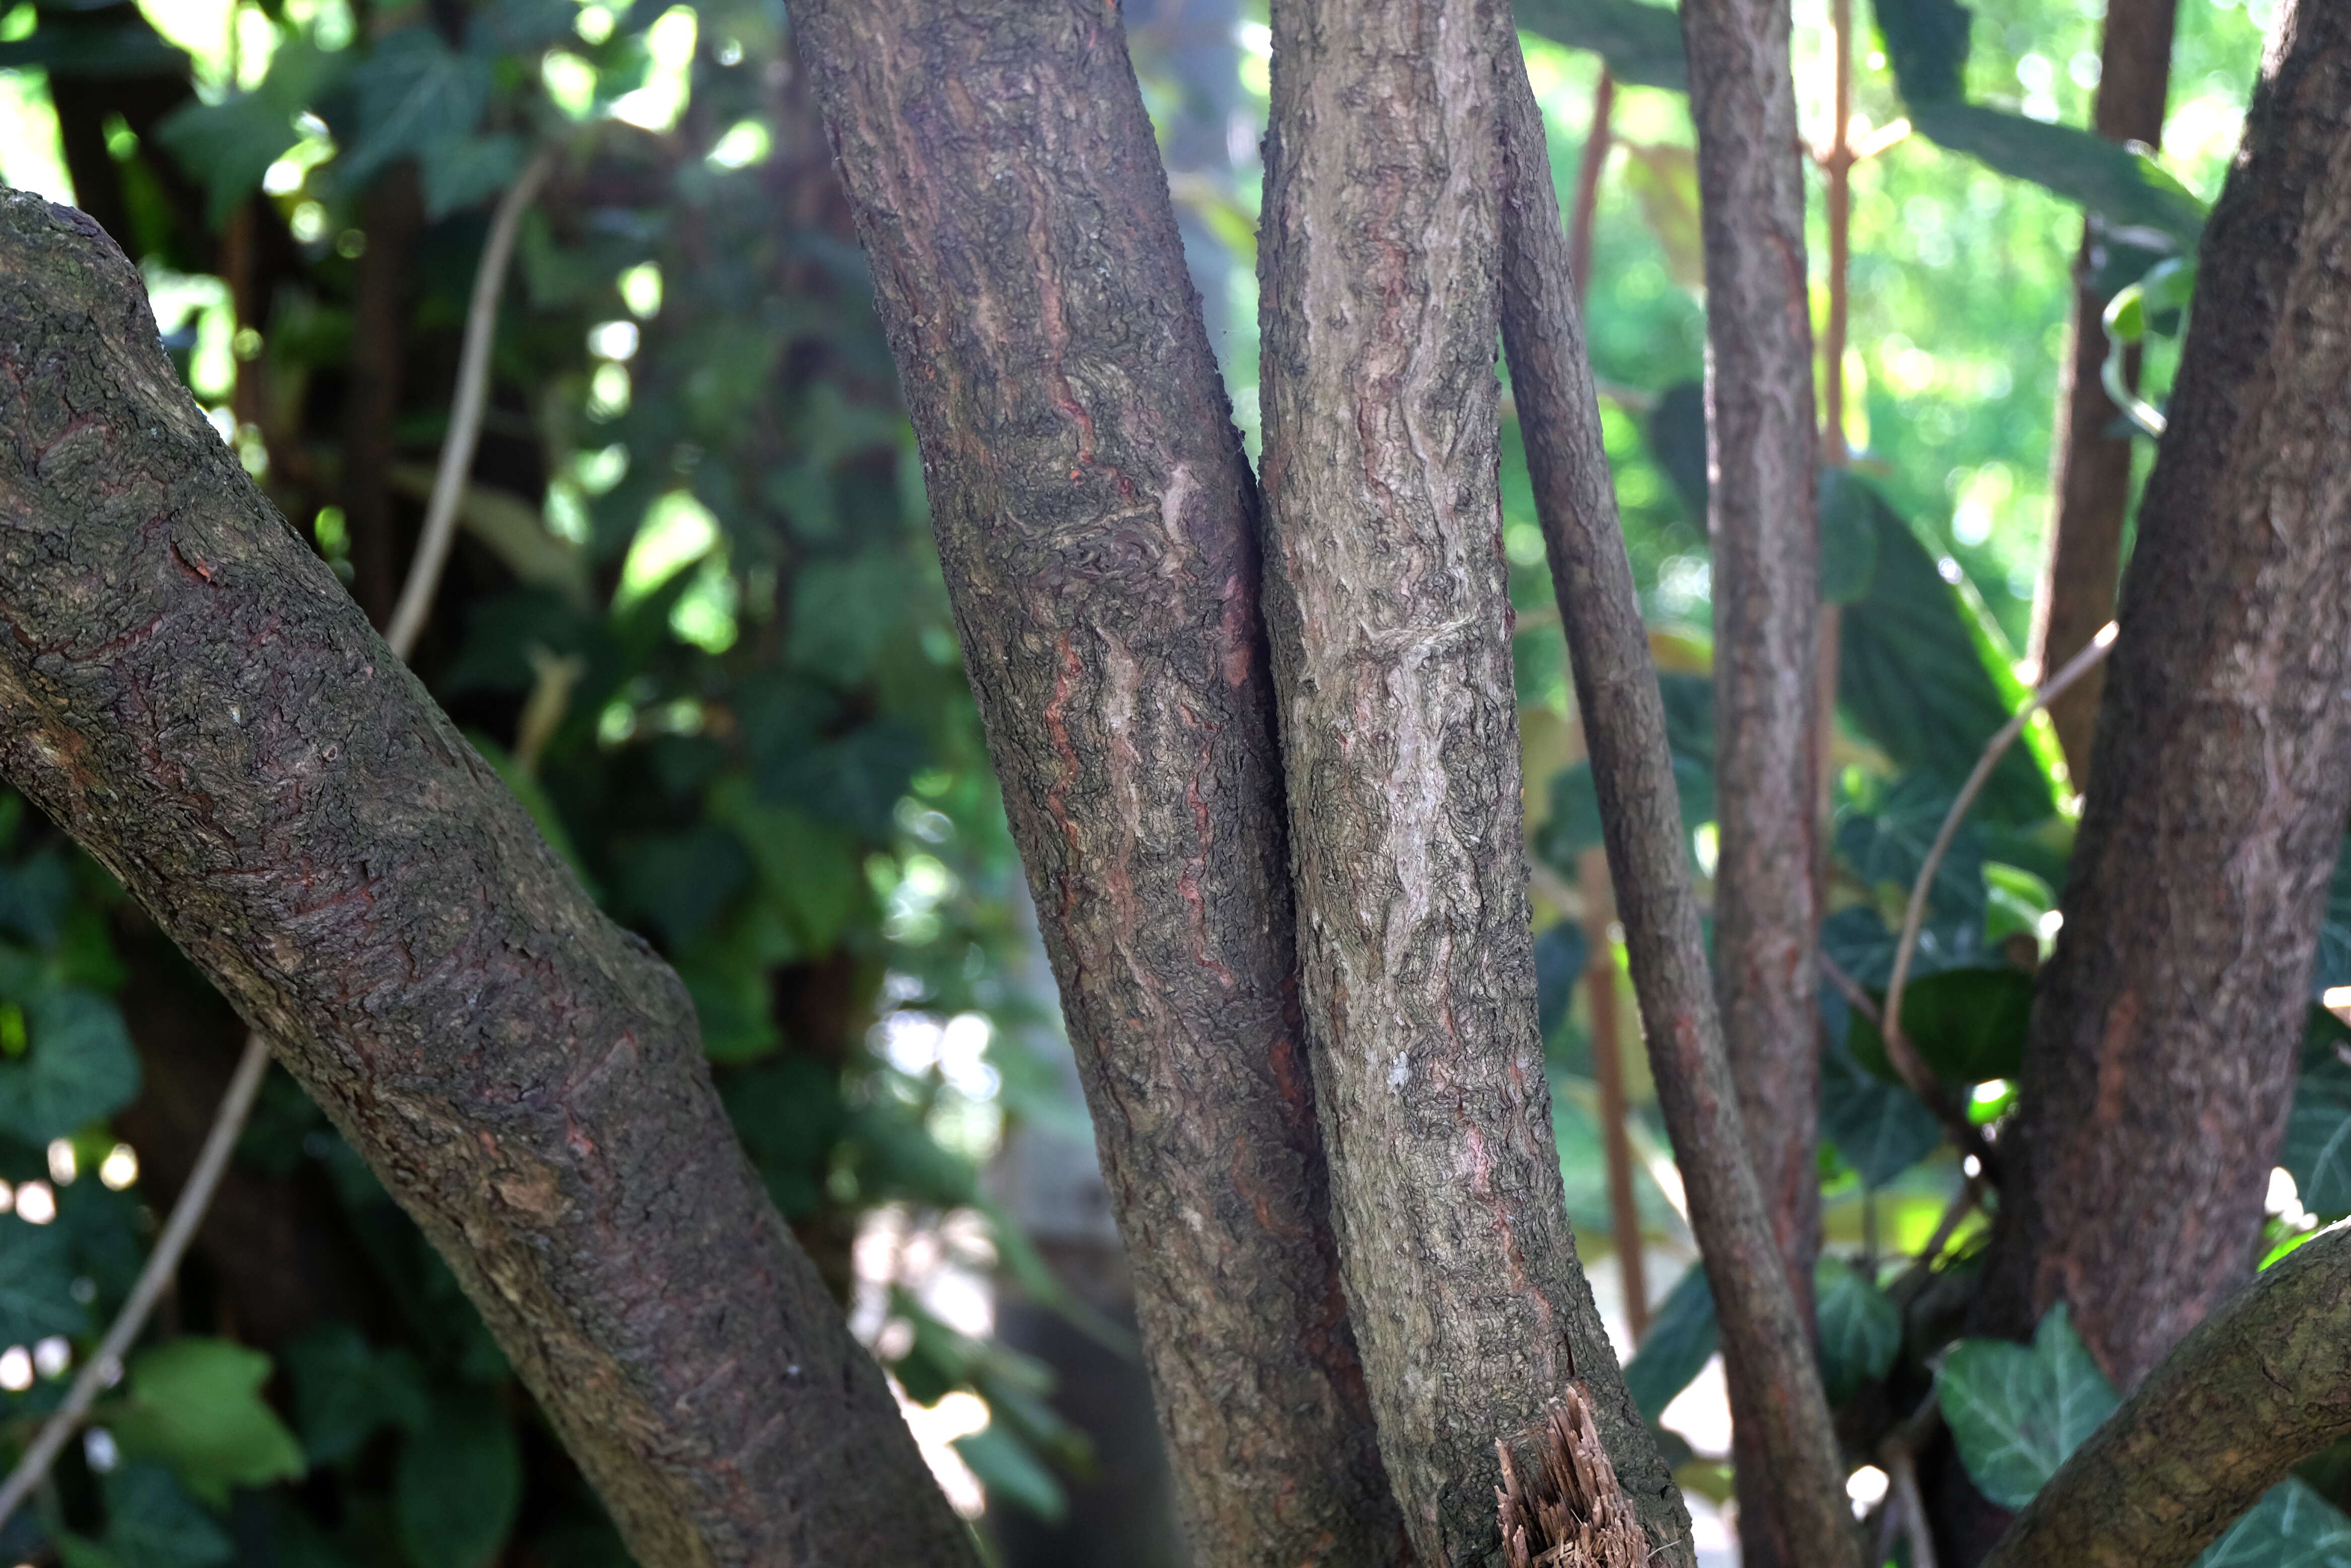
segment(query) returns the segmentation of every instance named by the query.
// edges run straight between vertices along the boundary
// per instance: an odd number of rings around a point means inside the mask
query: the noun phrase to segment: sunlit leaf
[[[166,1462],[193,1493],[216,1504],[225,1504],[233,1486],[258,1487],[278,1479],[300,1478],[308,1467],[300,1446],[258,1393],[274,1370],[269,1355],[219,1339],[183,1337],[145,1350],[127,1364],[128,1398],[108,1419],[125,1453],[147,1456]]]
[[[2030,1347],[1996,1340],[1964,1340],[1949,1352],[1938,1380],[1939,1405],[1969,1475],[1987,1498],[2004,1509],[2020,1510],[2118,1404],[2117,1396],[2071,1326],[2066,1307],[2061,1302],[2045,1315]]]

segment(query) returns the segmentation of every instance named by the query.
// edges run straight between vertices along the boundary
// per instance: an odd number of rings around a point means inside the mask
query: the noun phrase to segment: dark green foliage
[[[1942,1141],[1941,1126],[1913,1093],[1863,1068],[1843,1043],[1842,1031],[1832,1028],[1823,1051],[1822,1134],[1826,1143],[1873,1188],[1883,1186],[1926,1158]],[[1846,1009],[1833,994],[1823,999],[1823,1013],[1843,1016]]]
[[[1988,1499],[2010,1511],[2022,1508],[2065,1459],[2117,1406],[2117,1396],[2071,1325],[2068,1311],[2061,1302],[2044,1317],[2030,1347],[1992,1340],[1964,1340],[1946,1356],[1938,1379],[1939,1405],[1970,1477]]]
[[[1902,1324],[1899,1310],[1865,1270],[1851,1264],[1824,1259],[1815,1270],[1814,1296],[1823,1380],[1832,1403],[1841,1403],[1887,1374],[1901,1348]]]
[[[2300,1202],[2309,1213],[2329,1221],[2351,1213],[2351,1030],[2328,1012],[2313,1007],[2293,1106],[2279,1161],[2294,1177]]]
[[[1913,108],[1955,101],[1962,97],[1972,15],[1959,0],[1876,0],[1874,8],[1878,31],[1904,96]]]
[[[1625,1366],[1626,1385],[1644,1418],[1655,1423],[1667,1405],[1697,1376],[1718,1349],[1719,1328],[1713,1298],[1702,1267],[1691,1266],[1659,1307],[1637,1354]]]
[[[1520,26],[1577,48],[1588,49],[1602,55],[1615,76],[1624,81],[1686,91],[1687,73],[1678,20],[1671,8],[1637,0],[1526,0],[1515,9]]]
[[[412,1568],[481,1568],[495,1560],[512,1528],[519,1507],[522,1481],[520,1455],[512,1421],[486,1396],[463,1391],[437,1398],[424,1425],[402,1445],[393,1481],[393,1504],[399,1541]]]

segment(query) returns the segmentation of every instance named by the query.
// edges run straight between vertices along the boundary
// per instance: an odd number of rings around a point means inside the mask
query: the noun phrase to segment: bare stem
[[[434,485],[415,554],[385,639],[402,659],[409,657],[428,619],[452,543],[459,509],[478,439],[487,394],[489,361],[504,282],[524,214],[552,168],[556,148],[543,148],[502,196],[495,213],[475,280],[461,350],[459,369],[447,434],[441,451]]]
[[[118,1315],[95,1352],[87,1359],[57,1409],[51,1415],[0,1490],[0,1527],[4,1527],[27,1496],[40,1484],[101,1390],[120,1376],[122,1356],[140,1333],[193,1239],[230,1159],[270,1058],[266,1039],[257,1032],[250,1034],[196,1162],[155,1245]]]

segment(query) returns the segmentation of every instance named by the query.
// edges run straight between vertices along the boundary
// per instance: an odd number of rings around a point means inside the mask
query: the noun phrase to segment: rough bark
[[[2339,1226],[2314,1239],[2202,1322],[2045,1484],[1986,1562],[1986,1568],[2183,1568],[2295,1464],[2351,1432],[2351,1228]]]
[[[2056,951],[2043,975],[2025,1055],[2017,1128],[2003,1143],[2003,1197],[1978,1323],[1991,1332],[2022,1334],[2053,1301],[2066,1301],[2089,1348],[2126,1390],[2250,1273],[2266,1186],[2290,1103],[2320,912],[2351,802],[2351,456],[2344,413],[2351,386],[2351,11],[2306,0],[2283,15],[2247,121],[2245,142],[2202,240],[2199,287],[2164,440],[2144,497]]]
[[[2090,287],[2099,238],[2094,225],[2086,226],[2075,271],[2076,295],[2058,394],[2051,488],[2055,500],[2032,630],[2031,656],[2045,676],[2077,653],[2113,616],[2132,465],[2133,439],[2114,430],[2121,415],[2103,389],[2102,371],[2108,347],[2101,319],[2106,300]],[[2108,0],[2101,49],[2102,70],[2094,108],[2094,129],[2108,140],[2160,143],[2178,0]],[[2049,711],[2076,789],[2086,784],[2093,731],[2105,674],[2101,669],[2051,704]]]
[[[1719,855],[1716,876],[1715,977],[1719,1010],[1750,1145],[1791,1284],[1807,1318],[1818,1236],[1814,717],[1819,612],[1816,438],[1800,150],[1792,83],[1788,0],[1687,0],[1681,7],[1698,147],[1708,305],[1708,528],[1712,545]],[[1810,1500],[1778,1489],[1757,1416],[1758,1385],[1730,1368],[1742,1549],[1751,1568],[1796,1568],[1820,1560],[1800,1548],[1821,1521],[1802,1522]]]
[[[1626,1425],[1628,1406],[1567,1228],[1536,1021],[1519,758],[1497,485],[1495,67],[1511,43],[1506,9],[1478,0],[1407,6],[1374,0],[1283,0],[1273,8],[1272,120],[1260,250],[1270,616],[1290,800],[1302,987],[1348,1292],[1390,1473],[1424,1563],[1481,1563],[1499,1548],[1495,1442],[1527,1429],[1579,1375],[1612,1423],[1628,1486],[1664,1540],[1675,1505],[1662,1468]]]
[[[1858,1561],[1834,1430],[1813,1354],[1811,1328],[1787,1277],[1766,1197],[1747,1155],[1747,1139],[1708,969],[1671,766],[1663,705],[1619,524],[1594,389],[1573,294],[1538,108],[1515,56],[1502,72],[1503,142],[1508,161],[1502,227],[1501,323],[1534,493],[1570,652],[1631,969],[1656,1081],[1716,1298],[1729,1365],[1738,1370],[1734,1407],[1770,1458],[1769,1481],[1802,1530],[1794,1561],[1831,1568]]]
[[[0,202],[0,770],[109,868],[278,1052],[443,1253],[647,1565],[973,1562],[967,1533],[935,1491],[872,1364],[775,1215],[712,1090],[685,990],[644,946],[603,919],[516,802],[257,491],[194,406],[162,353],[136,272],[91,221],[13,193]]]
[[[924,456],[935,530],[974,685],[1056,976],[1134,1281],[1141,1323],[1189,1532],[1204,1564],[1396,1563],[1404,1534],[1382,1471],[1328,1219],[1324,1161],[1294,990],[1294,942],[1272,698],[1258,604],[1257,499],[1190,287],[1165,176],[1114,10],[1071,1],[813,0],[795,16],[854,207]]]

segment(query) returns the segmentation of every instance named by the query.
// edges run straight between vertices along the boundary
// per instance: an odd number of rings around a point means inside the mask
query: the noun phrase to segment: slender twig
[[[1643,1230],[1639,1220],[1633,1157],[1626,1124],[1629,1109],[1624,1077],[1624,1057],[1616,970],[1611,931],[1614,912],[1604,851],[1595,847],[1579,856],[1579,879],[1585,896],[1588,957],[1586,979],[1594,1071],[1612,1220],[1612,1239],[1616,1251],[1630,1342],[1636,1345],[1646,1335],[1649,1319]]]
[[[432,497],[415,555],[386,635],[387,643],[403,659],[412,653],[428,618],[453,540],[459,508],[478,438],[487,392],[489,361],[504,282],[523,215],[553,166],[556,148],[543,148],[502,196],[495,213],[476,273],[463,340],[456,386]]]
[[[1915,1458],[1907,1448],[1890,1448],[1884,1458],[1896,1514],[1909,1542],[1911,1568],[1938,1568],[1928,1515],[1918,1483]]]
[[[1851,1008],[1877,1030],[1890,1064],[1904,1085],[1927,1106],[1962,1153],[1974,1156],[1985,1174],[1992,1171],[1994,1157],[1989,1142],[1962,1108],[1944,1090],[1938,1079],[1903,1034],[1886,1029],[1884,1010],[1847,972],[1824,951],[1818,955],[1822,971]]]
[[[1949,810],[1917,874],[1910,894],[1888,984],[1881,1032],[1890,1047],[1902,1035],[1899,1008],[1935,876],[1965,816],[2001,758],[2032,716],[2100,663],[2114,645],[2119,627],[2109,622],[2080,653],[2032,694],[2032,698],[1991,737]]]
[[[266,1038],[256,1031],[249,1036],[193,1168],[156,1243],[111,1327],[80,1370],[66,1396],[0,1489],[0,1527],[4,1527],[26,1497],[42,1480],[101,1390],[120,1375],[121,1360],[173,1275],[225,1172],[270,1058]]]
[[[1589,274],[1599,185],[1614,139],[1611,126],[1616,83],[1612,72],[1604,65],[1594,89],[1590,125],[1581,159],[1570,223],[1569,257],[1575,304],[1581,311],[1590,290]]]

